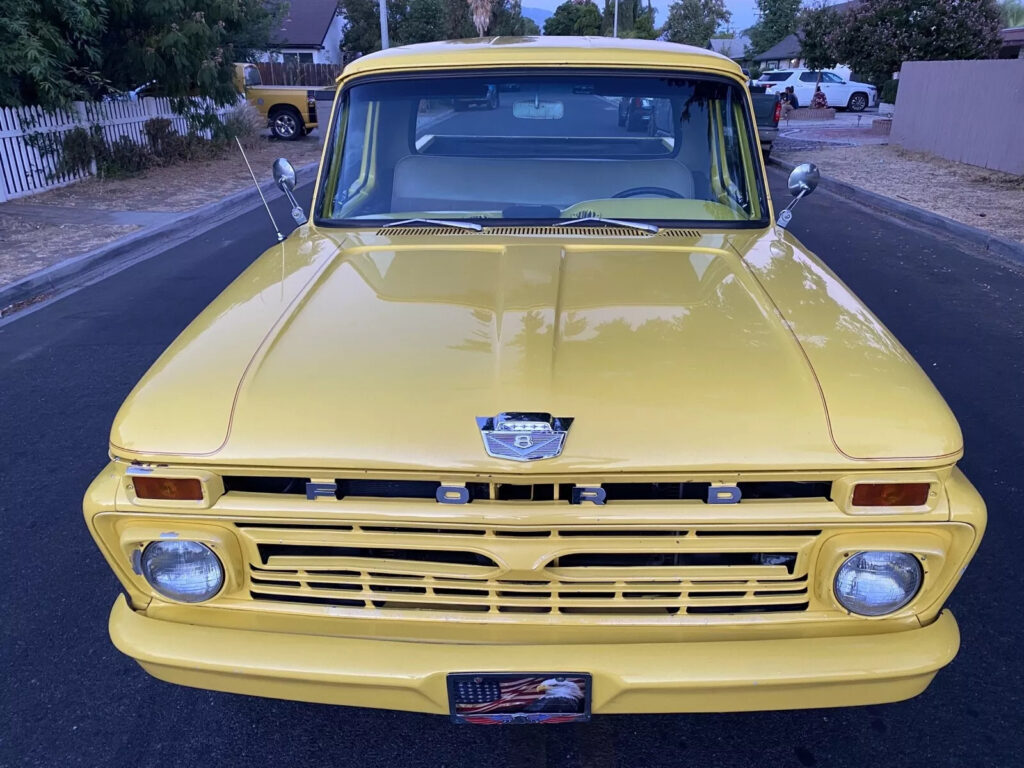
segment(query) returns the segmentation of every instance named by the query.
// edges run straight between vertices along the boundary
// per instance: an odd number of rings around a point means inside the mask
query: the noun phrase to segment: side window
[[[246,86],[258,86],[262,85],[260,71],[254,66],[246,66],[244,69],[244,82]]]
[[[844,81],[834,73],[827,72],[823,74],[823,79],[825,82],[836,83],[841,83]]]
[[[800,81],[802,82],[817,83],[817,73],[813,72],[802,72],[799,77]]]
[[[345,105],[346,112],[345,119],[337,121],[339,132],[346,127],[340,152],[335,148],[336,157],[340,156],[341,162],[339,178],[352,180],[348,187],[340,187],[335,190],[333,207],[331,215],[344,215],[345,204],[362,193],[364,196],[372,185],[372,165],[373,161],[371,141],[374,134],[376,111],[370,103],[362,100],[348,100]]]

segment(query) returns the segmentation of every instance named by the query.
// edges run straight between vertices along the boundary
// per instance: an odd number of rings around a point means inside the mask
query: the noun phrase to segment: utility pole
[[[389,48],[389,40],[387,15],[386,0],[378,0],[379,4],[381,46],[382,50]]]
[[[619,4],[619,0],[615,0],[614,14],[613,29],[613,37],[616,38],[618,37],[618,26]]]

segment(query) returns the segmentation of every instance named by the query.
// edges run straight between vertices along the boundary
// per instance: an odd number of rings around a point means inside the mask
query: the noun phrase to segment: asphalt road
[[[1024,434],[1024,268],[977,257],[945,239],[890,221],[819,191],[798,206],[792,228],[837,271],[913,352],[960,416],[968,451],[962,465],[990,503],[991,526],[979,554],[950,602],[964,633],[960,655],[923,696],[909,702],[867,708],[738,714],[599,718],[589,725],[499,729],[453,727],[445,718],[258,699],[176,687],[152,679],[110,646],[105,617],[119,588],[81,522],[81,492],[103,464],[109,424],[126,393],[168,343],[273,238],[262,210],[234,220],[166,254],[0,326],[0,430],[4,443],[0,468],[0,646],[4,681],[0,690],[0,766],[322,766],[591,768],[685,766],[1020,766],[1024,749],[1021,707],[1024,664],[1019,647],[1024,609],[1019,543],[1024,539],[1021,442]],[[286,208],[277,201],[278,221],[289,221]],[[773,172],[772,185],[780,189],[784,178]]]

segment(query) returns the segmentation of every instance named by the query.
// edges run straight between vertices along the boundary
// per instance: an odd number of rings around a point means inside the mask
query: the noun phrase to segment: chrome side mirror
[[[287,192],[294,189],[296,182],[296,174],[294,168],[288,160],[284,158],[277,158],[273,164],[273,176],[276,183],[283,191]]]
[[[286,158],[277,158],[273,164],[273,177],[279,188],[284,192],[292,206],[291,216],[298,226],[306,223],[307,219],[301,207],[298,203],[293,193],[296,183],[296,173],[294,168]]]
[[[788,182],[788,191],[795,197],[786,208],[780,212],[777,222],[780,228],[785,229],[792,220],[792,210],[802,197],[814,191],[820,180],[820,174],[818,169],[814,164],[805,163],[795,167],[791,173]]]
[[[818,168],[813,164],[809,163],[805,163],[795,167],[791,173],[788,182],[788,188],[791,195],[800,197],[813,191],[820,181],[820,174]]]

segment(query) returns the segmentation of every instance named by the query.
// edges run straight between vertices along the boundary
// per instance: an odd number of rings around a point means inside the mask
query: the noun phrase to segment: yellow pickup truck
[[[263,85],[259,69],[252,64],[240,63],[236,65],[235,84],[241,94],[267,118],[268,124],[274,136],[282,140],[296,140],[317,127],[317,93],[322,92],[333,98],[333,88],[311,88],[304,86],[279,86]]]
[[[84,496],[85,522],[123,588],[108,620],[113,643],[160,680],[236,693],[448,715],[459,723],[566,723],[601,714],[761,710],[877,704],[913,697],[958,653],[958,625],[944,605],[981,541],[986,505],[959,468],[964,442],[952,411],[909,353],[836,275],[788,230],[794,203],[814,189],[818,169],[800,165],[789,179],[794,201],[775,216],[745,77],[736,63],[706,50],[662,42],[602,38],[539,37],[432,43],[373,53],[349,64],[340,85],[308,222],[263,254],[178,337],[130,394],[110,430],[109,462]],[[673,117],[641,134],[618,122],[618,104],[633,98]],[[280,158],[274,173],[290,193],[294,171]]]

